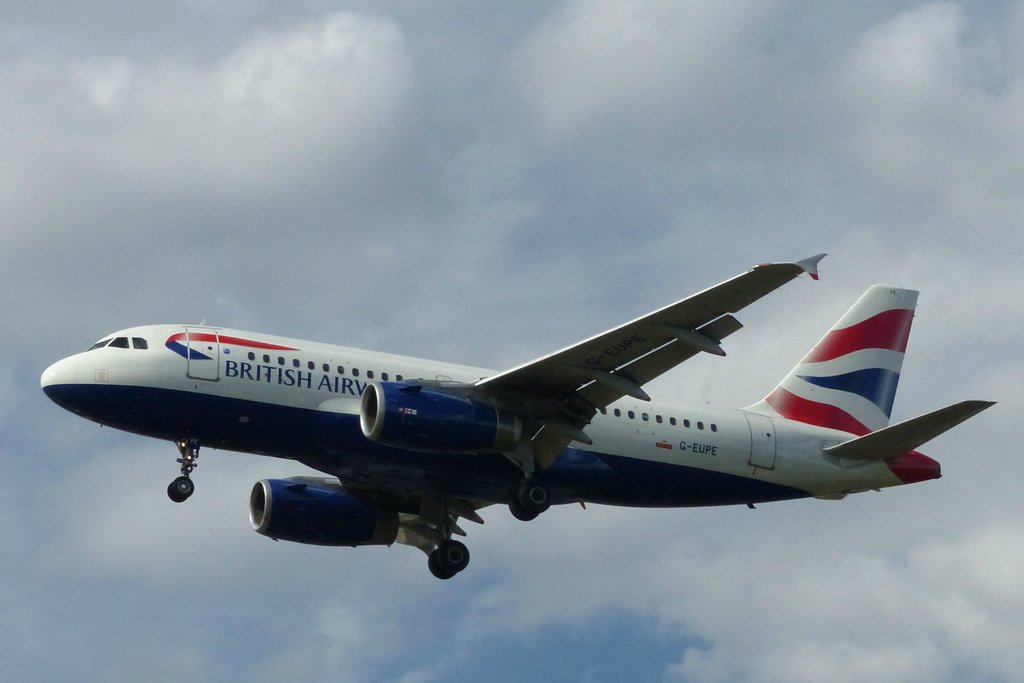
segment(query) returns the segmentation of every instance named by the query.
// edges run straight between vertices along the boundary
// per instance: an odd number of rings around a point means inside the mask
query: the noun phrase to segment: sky
[[[652,0],[288,2],[217,0],[58,3],[39,1],[0,4],[0,301],[0,453],[6,474],[0,494],[0,658],[11,681],[499,681],[729,683],[1016,681],[1024,667],[1024,470],[1014,430],[1024,405],[1024,276],[1024,3],[739,0],[717,3]],[[423,554],[409,547],[319,548],[271,541],[250,531],[247,494],[255,480],[308,473],[300,464],[204,449],[192,499],[176,506],[164,492],[177,470],[173,445],[98,427],[59,409],[38,389],[43,368],[120,328],[166,322],[213,324],[504,370],[644,314],[767,261],[795,261],[824,251],[821,280],[798,279],[740,314],[745,329],[726,340],[727,358],[697,357],[652,383],[651,394],[743,407],[764,397],[867,287],[878,282],[922,291],[893,417],[896,422],[967,398],[999,404],[921,449],[943,463],[943,479],[830,501],[804,500],[745,507],[668,510],[559,506],[526,524],[496,506],[469,530],[470,568],[449,582],[431,577]]]

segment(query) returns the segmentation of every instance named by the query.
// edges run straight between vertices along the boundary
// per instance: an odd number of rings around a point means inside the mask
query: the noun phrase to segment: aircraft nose
[[[941,464],[929,457],[916,451],[911,451],[898,457],[886,461],[887,465],[896,476],[906,484],[915,483],[932,479],[937,479],[941,477]]]
[[[41,387],[49,398],[63,407],[67,407],[64,399],[69,389],[78,383],[78,366],[77,361],[73,356],[56,362],[47,368],[43,373],[40,380]]]
[[[44,390],[49,387],[62,384],[69,384],[77,382],[77,363],[73,362],[73,358],[65,358],[49,366],[43,373],[40,380],[41,386]]]

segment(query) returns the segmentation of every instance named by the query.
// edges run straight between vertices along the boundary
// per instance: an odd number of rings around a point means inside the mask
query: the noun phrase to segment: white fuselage
[[[136,327],[111,335],[109,344],[58,361],[43,374],[42,386],[57,403],[91,420],[136,433],[174,440],[196,435],[208,446],[296,459],[348,481],[426,492],[441,481],[465,497],[501,502],[516,469],[498,453],[445,456],[383,448],[365,438],[359,430],[360,398],[372,382],[434,380],[471,383],[493,374],[490,370],[235,330],[177,325]],[[845,461],[822,452],[852,435],[745,410],[718,408],[699,403],[625,398],[600,411],[585,430],[593,445],[574,443],[553,467],[557,503],[576,500],[646,506],[677,506],[758,502],[805,496],[833,498],[860,491],[904,484],[907,477],[882,461]]]

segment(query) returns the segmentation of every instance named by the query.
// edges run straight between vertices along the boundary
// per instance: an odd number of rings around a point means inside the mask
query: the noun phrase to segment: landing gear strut
[[[550,507],[549,493],[545,487],[531,478],[526,478],[519,486],[515,495],[509,503],[510,510],[515,517],[522,521],[530,521],[534,519]]]
[[[181,464],[181,475],[171,482],[167,489],[168,497],[173,501],[178,503],[183,502],[194,493],[194,484],[190,478],[190,474],[197,466],[200,444],[197,438],[184,438],[177,443],[181,457],[176,460]]]

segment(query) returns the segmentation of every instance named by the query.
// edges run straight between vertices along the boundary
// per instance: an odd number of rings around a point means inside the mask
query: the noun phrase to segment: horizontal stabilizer
[[[852,460],[887,460],[909,452],[970,418],[991,406],[994,402],[973,400],[961,402],[906,421],[824,449],[825,452],[835,456]]]

